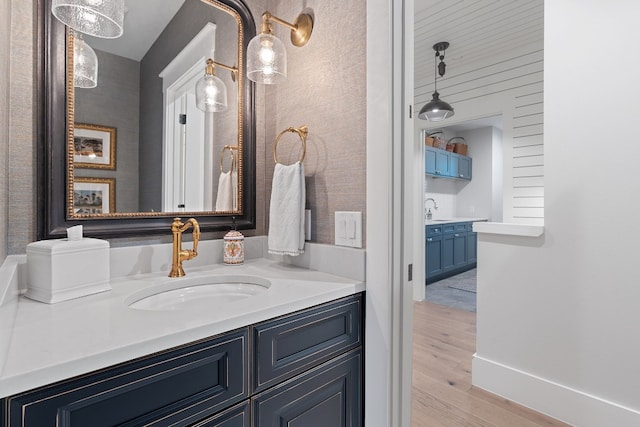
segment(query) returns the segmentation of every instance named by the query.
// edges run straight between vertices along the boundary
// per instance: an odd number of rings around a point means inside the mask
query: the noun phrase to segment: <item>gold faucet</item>
[[[169,277],[181,277],[185,275],[182,265],[183,261],[192,259],[197,256],[197,247],[200,236],[200,229],[197,220],[193,218],[188,219],[184,224],[179,217],[174,219],[171,226],[171,230],[173,234],[173,245],[172,268],[169,274]],[[193,250],[182,250],[182,233],[190,228],[192,225],[193,229]]]

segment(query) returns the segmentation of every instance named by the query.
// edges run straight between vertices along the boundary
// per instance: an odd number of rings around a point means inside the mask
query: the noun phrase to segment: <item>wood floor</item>
[[[491,426],[502,427],[568,426],[565,424],[477,388],[471,386],[471,366],[472,356],[475,351],[476,322],[475,313],[426,302],[414,303],[414,329],[412,425],[418,427],[460,426],[479,427]]]

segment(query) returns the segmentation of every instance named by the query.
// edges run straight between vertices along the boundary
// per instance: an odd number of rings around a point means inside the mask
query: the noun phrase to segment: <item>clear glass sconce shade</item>
[[[446,102],[439,99],[439,94],[437,91],[432,94],[432,100],[430,101],[422,107],[419,113],[418,118],[425,120],[432,121],[440,121],[445,119],[454,115],[454,111],[450,104]]]
[[[227,108],[227,91],[224,82],[214,74],[206,74],[197,81],[195,90],[196,92],[196,104],[197,108],[205,112],[216,112],[225,111]]]
[[[98,72],[98,60],[95,52],[81,37],[75,36],[74,40],[73,75],[74,87],[85,88],[93,88],[97,86]]]
[[[285,47],[281,40],[271,34],[265,33],[261,33],[254,37],[250,42],[247,49],[247,77],[254,82],[265,84],[276,84],[285,81],[287,76],[287,59]]]
[[[76,31],[100,38],[115,38],[120,37],[123,33],[123,24],[125,8],[124,5],[124,0],[53,0],[51,9],[54,16],[63,23]]]

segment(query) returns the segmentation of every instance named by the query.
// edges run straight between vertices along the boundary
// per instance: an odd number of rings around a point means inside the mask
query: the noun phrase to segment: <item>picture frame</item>
[[[78,177],[74,180],[73,187],[73,212],[76,214],[100,214],[115,213],[115,178],[94,178]]]
[[[74,150],[73,159],[75,168],[89,168],[109,170],[116,170],[116,128],[107,126],[79,123],[74,124],[74,125]]]

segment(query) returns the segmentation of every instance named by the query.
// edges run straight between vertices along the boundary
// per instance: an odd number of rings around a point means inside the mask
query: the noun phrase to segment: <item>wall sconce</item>
[[[274,36],[272,22],[278,23],[291,29],[291,41],[294,46],[301,47],[307,43],[311,35],[313,27],[313,20],[310,14],[301,13],[292,24],[275,17],[269,12],[265,12],[262,16],[261,32],[250,41],[247,50],[247,77],[254,82],[266,84],[275,84],[284,81],[287,75],[287,60],[286,51],[282,42]]]
[[[440,121],[445,119],[454,115],[454,111],[450,104],[440,99],[437,90],[437,80],[438,74],[442,77],[444,76],[446,68],[446,64],[444,63],[445,51],[449,46],[449,42],[440,42],[433,45],[433,49],[436,51],[434,61],[434,69],[437,68],[434,74],[434,92],[432,95],[432,100],[423,106],[419,113],[418,118],[430,121]],[[436,64],[438,57],[441,63],[436,66]]]
[[[100,38],[115,38],[120,37],[123,33],[123,24],[125,9],[124,0],[53,0],[51,10],[53,15],[63,23],[76,31]]]
[[[215,65],[228,70],[232,72],[232,79],[235,83],[238,70],[236,67],[230,67],[220,63],[216,62],[209,58],[206,63],[205,75],[197,81],[195,91],[197,108],[205,112],[219,112],[227,110],[227,92],[226,87],[223,81],[215,75]]]
[[[85,88],[93,88],[97,86],[98,72],[98,60],[95,52],[83,39],[81,34],[75,34],[72,30],[73,40],[73,81],[74,87]]]

